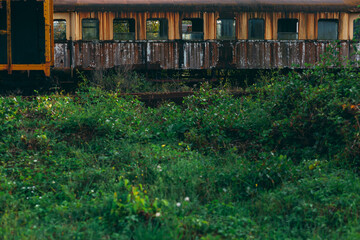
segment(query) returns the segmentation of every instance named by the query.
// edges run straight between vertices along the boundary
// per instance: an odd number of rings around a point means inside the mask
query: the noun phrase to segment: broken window
[[[279,19],[278,22],[278,39],[281,40],[294,40],[298,39],[298,20],[296,19]]]
[[[66,40],[66,20],[61,19],[57,19],[53,21],[54,35],[54,40]]]
[[[133,19],[114,19],[113,24],[113,31],[114,37],[113,35],[114,40],[135,40],[135,20]]]
[[[203,19],[197,18],[195,19],[183,19],[182,22],[182,39],[187,40],[202,40],[204,35],[203,32]]]
[[[354,24],[353,29],[353,39],[356,40],[360,40],[360,18],[356,19],[355,19],[353,23]]]
[[[248,38],[251,40],[263,40],[264,38],[264,33],[265,31],[264,24],[265,26],[264,19],[249,19],[248,30]]]
[[[82,22],[82,39],[85,40],[99,40],[99,20],[97,19],[83,19]]]
[[[167,19],[148,19],[146,23],[146,38],[149,40],[167,40],[168,36],[168,28]]]
[[[235,40],[235,28],[236,24],[234,19],[218,19],[217,22],[216,30],[217,32],[217,39],[222,40]]]
[[[332,20],[324,19],[320,19],[318,22],[318,39],[321,40],[334,40],[338,39],[338,20]]]

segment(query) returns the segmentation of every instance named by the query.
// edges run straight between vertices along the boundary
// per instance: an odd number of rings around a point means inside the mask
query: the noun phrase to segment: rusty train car
[[[53,0],[0,0],[0,81],[13,72],[25,72],[29,75],[33,73],[49,77],[54,61],[54,54],[53,23]]]
[[[265,69],[294,67],[303,68],[318,61],[328,45],[336,39],[340,50],[339,57],[360,58],[355,53],[354,45],[359,45],[360,20],[359,0],[236,0],[130,0],[54,0],[55,58],[55,69],[106,69],[116,67],[147,70],[157,69],[168,70],[237,69]]]

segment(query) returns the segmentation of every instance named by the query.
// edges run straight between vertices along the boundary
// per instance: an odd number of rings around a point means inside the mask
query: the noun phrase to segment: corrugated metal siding
[[[265,69],[294,67],[301,68],[305,68],[307,64],[314,64],[319,61],[329,45],[332,44],[328,41],[251,41],[196,41],[192,42],[180,41],[145,41],[123,42],[112,42],[108,41],[100,42],[89,42],[79,41],[55,44],[55,68],[65,69],[63,68],[100,69],[118,67],[124,67],[142,69],[162,69],[166,70],[226,68],[229,69]],[[359,55],[354,55],[354,50],[353,43],[349,41],[341,41],[339,44],[340,53],[338,58],[349,58],[353,60],[360,59]],[[360,49],[360,43],[356,44]]]

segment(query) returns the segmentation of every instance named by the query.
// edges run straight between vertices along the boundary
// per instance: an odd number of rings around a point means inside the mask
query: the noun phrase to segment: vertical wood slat
[[[216,39],[216,20],[220,17],[219,12],[192,12],[188,13],[172,12],[156,12],[152,13],[144,12],[81,12],[63,13],[55,13],[55,19],[66,19],[70,30],[67,30],[67,39],[82,40],[82,30],[81,26],[83,18],[99,18],[99,26],[100,40],[113,40],[113,20],[116,18],[135,18],[136,26],[135,30],[136,40],[146,40],[146,20],[150,18],[166,18],[168,21],[168,40],[181,39],[181,19],[186,18],[203,18],[204,26],[204,40]],[[353,20],[360,16],[358,13],[346,13],[334,12],[328,13],[324,12],[308,13],[304,13],[292,12],[288,13],[280,12],[240,12],[235,13],[236,23],[236,38],[240,40],[244,39],[248,39],[248,21],[252,18],[263,18],[265,23],[265,40],[277,40],[278,19],[283,18],[297,18],[299,22],[299,40],[313,39],[317,39],[318,23],[318,19],[337,19],[339,22],[339,40],[348,40],[353,38]]]

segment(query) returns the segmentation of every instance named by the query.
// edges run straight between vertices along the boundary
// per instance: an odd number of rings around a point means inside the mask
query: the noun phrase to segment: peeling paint
[[[223,68],[232,69],[257,69],[288,68],[292,67],[301,68],[306,68],[308,64],[312,65],[319,61],[322,55],[331,43],[328,41],[310,41],[306,40],[290,41],[253,41],[249,40],[227,41],[189,41],[176,40],[172,41],[96,41],[92,42],[88,41],[61,42],[55,43],[55,68],[60,69],[76,68],[83,69],[104,69],[116,67],[129,67],[135,69],[157,69],[170,70]],[[338,44],[340,53],[338,57],[342,59],[360,60],[359,54],[354,54],[354,44],[360,49],[360,43],[354,43],[350,41],[342,41]]]

